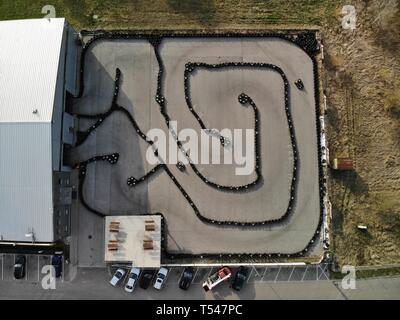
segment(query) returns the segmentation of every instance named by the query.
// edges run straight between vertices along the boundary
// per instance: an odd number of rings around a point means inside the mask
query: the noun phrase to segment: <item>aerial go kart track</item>
[[[176,261],[180,259],[208,259],[220,261],[262,261],[294,258],[321,254],[320,240],[322,220],[323,178],[320,160],[320,145],[318,69],[315,57],[319,49],[314,33],[308,32],[295,35],[268,34],[182,35],[165,34],[156,36],[137,33],[99,32],[87,38],[81,57],[81,93],[73,102],[73,111],[79,119],[79,141],[71,156],[79,169],[79,195],[89,220],[91,216],[160,214],[163,218],[162,252],[164,261]],[[254,169],[251,175],[235,175],[235,164],[203,164],[193,163],[181,140],[175,139],[177,149],[187,157],[189,164],[182,168],[166,162],[155,165],[148,164],[145,155],[150,146],[158,156],[155,143],[146,133],[158,127],[166,132],[174,132],[173,121],[181,128],[220,130],[227,128],[254,129]],[[221,151],[231,142],[220,135],[211,138],[219,140]]]

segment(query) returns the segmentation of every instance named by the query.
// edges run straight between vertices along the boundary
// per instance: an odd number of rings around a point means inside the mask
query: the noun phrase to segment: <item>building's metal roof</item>
[[[51,122],[58,68],[65,18],[55,18],[53,19],[36,19],[22,20],[0,21],[0,122]],[[38,112],[33,113],[34,109]]]
[[[36,242],[49,242],[54,241],[53,213],[52,140],[52,119],[60,55],[65,19],[42,19],[7,21],[0,21],[0,241],[32,241],[25,235],[33,231]]]
[[[53,210],[51,144],[51,123],[0,123],[0,240],[9,241],[32,241],[25,235],[33,230],[37,242],[52,242],[54,237],[53,226]]]

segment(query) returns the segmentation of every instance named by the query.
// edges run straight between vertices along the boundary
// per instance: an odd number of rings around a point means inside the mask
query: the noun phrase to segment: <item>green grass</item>
[[[360,270],[356,270],[356,279],[362,279],[380,277],[392,277],[399,276],[400,274],[400,267],[389,267],[387,268],[365,269]],[[343,278],[347,274],[343,274],[339,272],[331,272],[330,275],[331,275],[331,279],[338,280]]]
[[[35,18],[44,17],[40,10],[44,5],[49,4],[55,6],[57,17],[65,17],[76,29],[93,28],[120,29],[211,29],[218,28],[222,29],[237,28],[265,28],[269,25],[320,25],[328,19],[334,18],[335,7],[342,1],[336,0],[271,0],[267,1],[257,0],[173,0],[156,0],[152,1],[144,0],[85,0],[81,1],[73,0],[0,0],[0,20]],[[99,16],[97,20],[93,19],[94,14]]]

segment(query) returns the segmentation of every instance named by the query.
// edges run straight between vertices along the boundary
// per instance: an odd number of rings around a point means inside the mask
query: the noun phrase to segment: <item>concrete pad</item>
[[[107,262],[131,262],[135,267],[146,268],[159,268],[161,259],[161,216],[149,215],[144,216],[108,216],[105,220],[105,253],[104,260]],[[117,241],[118,248],[117,251],[112,251],[108,250],[108,244],[113,240]],[[144,250],[143,245],[144,240],[151,240],[154,248],[150,250]],[[111,222],[115,222],[119,223],[119,232],[112,232],[109,230]],[[152,221],[155,228],[153,231],[145,231],[146,221]]]

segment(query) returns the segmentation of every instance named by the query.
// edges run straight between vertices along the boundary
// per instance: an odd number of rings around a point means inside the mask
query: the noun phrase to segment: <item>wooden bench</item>
[[[143,245],[143,249],[146,250],[153,250],[154,248],[152,243],[146,243],[144,244]]]
[[[145,231],[155,231],[155,224],[146,224],[145,227]]]
[[[119,231],[120,226],[120,222],[110,222],[109,227],[109,231],[111,232],[118,233]]]
[[[152,250],[154,248],[153,245],[153,240],[143,240],[143,249],[146,250]]]
[[[118,243],[109,243],[108,246],[108,251],[118,251]]]

